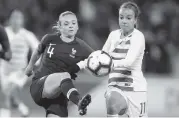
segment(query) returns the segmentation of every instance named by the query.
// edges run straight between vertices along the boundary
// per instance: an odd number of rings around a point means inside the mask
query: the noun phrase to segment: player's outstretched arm
[[[71,74],[75,74],[79,72],[81,70],[86,68],[87,64],[87,59],[83,60],[73,65],[68,68],[67,67],[67,72],[69,72]]]
[[[87,60],[89,59],[84,59],[86,60],[83,60],[77,63],[78,67],[79,65],[80,70],[85,69],[87,66]]]
[[[31,76],[33,71],[34,66],[37,61],[40,57],[42,55],[37,51],[39,50],[34,50],[34,52],[33,52],[29,63],[25,71],[25,72],[27,76]]]
[[[33,71],[34,66],[37,61],[40,57],[41,55],[44,51],[46,47],[46,44],[48,39],[48,35],[45,35],[42,39],[40,43],[37,48],[33,51],[30,61],[27,67],[25,72],[27,76],[31,76]]]
[[[81,70],[86,68],[87,66],[87,64],[88,56],[95,50],[91,48],[86,42],[82,40],[77,38],[77,42],[82,46],[86,53],[86,56],[85,54],[83,59],[84,60],[82,60],[75,65],[78,66],[78,69]]]

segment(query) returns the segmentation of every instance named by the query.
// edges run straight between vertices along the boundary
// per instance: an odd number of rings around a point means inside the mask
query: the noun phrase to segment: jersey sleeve
[[[88,57],[88,56],[95,50],[91,48],[86,42],[82,40],[77,38],[77,40],[84,50],[86,54],[84,57],[84,59]]]
[[[140,54],[141,53],[144,51],[145,47],[145,39],[143,34],[137,35],[136,33],[133,38],[131,40],[131,45],[129,49],[125,59],[118,60],[114,60],[113,62],[114,66],[114,68],[117,67],[126,67],[126,68],[130,67]]]
[[[39,45],[38,46],[38,50],[39,54],[43,53],[46,47],[48,38],[49,37],[47,33],[41,40]]]
[[[108,53],[109,53],[109,50],[111,46],[112,34],[112,32],[111,32],[108,37],[102,49],[104,51]]]
[[[77,39],[77,43],[78,41],[79,43],[83,48],[86,54],[83,58],[84,59],[77,63],[77,65],[78,65],[80,69],[85,69],[87,65],[87,59],[90,54],[95,50],[93,49],[86,43],[82,40],[81,39]]]
[[[7,34],[5,30],[1,25],[0,27],[0,42],[4,51],[6,52],[10,50],[10,46],[9,41]]]

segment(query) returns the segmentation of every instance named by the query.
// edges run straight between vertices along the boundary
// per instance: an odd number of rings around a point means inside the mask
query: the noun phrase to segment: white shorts
[[[117,92],[122,95],[125,99],[128,106],[128,108],[125,115],[129,116],[130,117],[147,117],[147,92],[130,91],[123,91],[117,88],[112,86],[108,86],[108,88],[106,92],[105,97],[108,93],[109,95],[111,91],[113,91]]]
[[[5,91],[12,85],[10,84],[14,84],[21,88],[23,88],[23,87],[26,83],[28,79],[28,78],[25,74],[23,70],[14,71],[7,74],[5,74],[1,69],[1,73],[0,76],[1,74],[0,81],[2,90]]]

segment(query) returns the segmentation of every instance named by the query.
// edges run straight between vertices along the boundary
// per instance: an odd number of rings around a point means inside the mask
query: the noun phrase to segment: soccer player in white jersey
[[[5,29],[7,33],[12,51],[12,58],[9,62],[5,61],[2,61],[1,70],[1,85],[5,98],[4,105],[4,109],[1,109],[1,113],[0,115],[3,117],[7,117],[11,116],[11,111],[12,105],[16,106],[16,107],[20,112],[22,116],[26,116],[30,113],[28,108],[22,101],[19,97],[20,97],[20,92],[25,84],[27,80],[27,77],[24,72],[27,65],[28,60],[27,60],[29,49],[33,50],[37,47],[39,42],[33,33],[23,28],[24,22],[24,16],[22,12],[18,10],[13,10],[10,16],[9,23],[9,25]]]
[[[104,45],[102,50],[110,54],[113,59],[113,69],[111,73],[109,74],[108,87],[106,92],[105,95],[107,111],[107,116],[110,117],[118,117],[122,116],[133,117],[142,117],[147,116],[146,101],[147,103],[147,84],[146,80],[143,75],[142,68],[142,62],[144,54],[145,46],[145,40],[144,36],[142,32],[135,28],[139,14],[139,9],[137,5],[133,2],[126,2],[121,5],[121,6],[119,10],[119,23],[120,29],[111,32],[105,44]]]

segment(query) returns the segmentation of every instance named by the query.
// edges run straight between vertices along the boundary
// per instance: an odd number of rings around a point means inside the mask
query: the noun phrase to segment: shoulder
[[[78,42],[81,46],[86,48],[87,49],[91,51],[93,51],[93,49],[83,40],[77,37],[76,38],[77,44]]]
[[[22,32],[27,34],[34,35],[32,32],[24,28],[22,28],[21,32],[22,30]]]
[[[12,32],[11,28],[8,26],[6,26],[5,29],[6,32],[9,33],[7,32]]]
[[[120,31],[122,30],[119,29],[111,31],[109,35],[115,36],[120,34],[122,32]]]
[[[87,46],[88,44],[83,40],[77,37],[76,38],[76,42],[81,45],[83,46]]]
[[[82,44],[86,44],[86,42],[81,39],[77,37],[76,38],[77,43]]]
[[[111,41],[116,40],[116,37],[120,37],[121,31],[122,30],[119,29],[111,31],[108,37],[108,41]]]
[[[35,34],[31,31],[28,30],[24,28],[23,27],[21,31],[23,35],[23,36],[27,37],[25,39],[30,43],[34,43],[32,44],[39,43],[39,41]]]
[[[5,33],[5,29],[1,24],[0,26],[0,32],[1,34],[5,34],[6,32]]]
[[[45,36],[50,39],[59,39],[60,38],[59,35],[53,33],[49,34],[51,33],[45,35]]]
[[[139,37],[143,39],[144,39],[144,35],[140,30],[136,29],[134,29],[134,34],[133,32],[134,37]]]
[[[53,34],[45,34],[42,39],[50,40],[52,38],[56,38],[57,36]]]
[[[138,29],[134,29],[134,32],[132,34],[132,39],[135,39],[131,41],[136,41],[137,40],[139,42],[145,42],[145,38],[143,33],[139,30]]]
[[[50,40],[51,35],[50,34],[46,34],[42,37],[41,42],[43,42],[43,43],[48,41],[49,40]]]
[[[46,34],[42,37],[41,42],[46,42],[47,43],[48,42],[55,41],[56,38],[58,41],[59,37],[55,34]]]
[[[145,48],[145,38],[143,33],[137,29],[136,28],[132,34],[132,37],[130,41],[131,41],[132,44],[139,46],[140,44],[140,46],[144,46]]]
[[[23,28],[22,31],[27,37],[31,38],[35,39],[33,38],[37,39],[35,35],[32,31],[26,30],[28,29]]]

